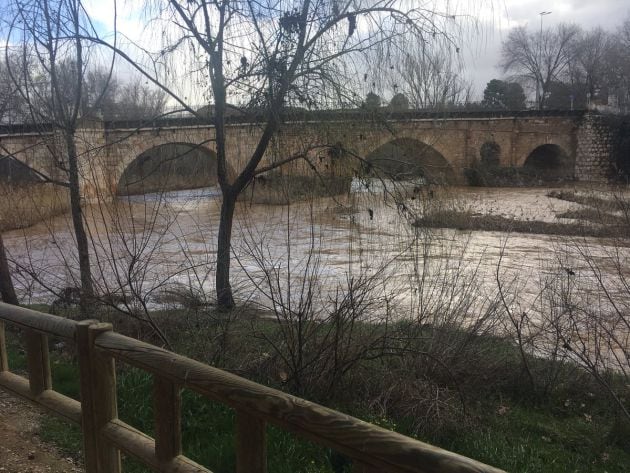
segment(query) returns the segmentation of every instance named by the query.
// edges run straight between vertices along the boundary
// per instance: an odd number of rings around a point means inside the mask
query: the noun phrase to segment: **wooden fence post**
[[[266,422],[259,418],[237,411],[236,416],[236,473],[267,473],[267,467]]]
[[[8,359],[6,343],[5,332],[5,327],[4,322],[0,322],[0,372],[9,371]]]
[[[52,383],[49,358],[48,345],[48,339],[46,335],[31,331],[25,331],[25,341],[27,357],[27,364],[29,376],[29,385],[32,394],[36,396],[42,394],[44,391],[52,388]]]
[[[154,376],[154,389],[153,393],[154,397],[155,439],[155,454],[158,460],[163,463],[168,463],[174,458],[181,454],[181,388],[165,378],[158,376]]]
[[[120,451],[100,435],[101,429],[110,421],[117,418],[117,406],[115,364],[112,357],[98,352],[94,346],[94,341],[101,333],[111,331],[113,325],[105,323],[95,323],[91,321],[84,321],[77,324],[77,341],[81,381],[82,426],[84,437],[84,448],[86,473],[121,473]]]

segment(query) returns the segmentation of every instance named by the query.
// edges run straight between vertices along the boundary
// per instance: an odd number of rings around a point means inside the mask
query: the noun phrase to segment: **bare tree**
[[[608,33],[601,28],[596,28],[582,34],[576,44],[577,49],[575,55],[578,63],[583,72],[588,92],[592,98],[595,96],[598,90],[604,86],[607,66],[606,62],[607,53],[611,46],[612,39]]]
[[[612,399],[625,421],[630,421],[630,409],[627,402],[627,396],[630,377],[630,353],[628,349],[630,338],[629,294],[630,290],[627,268],[627,256],[620,251],[622,242],[617,241],[609,248],[603,248],[599,254],[584,241],[576,240],[573,249],[581,267],[577,272],[570,268],[562,267],[557,278],[547,285],[545,295],[551,310],[544,317],[552,320],[554,335],[561,343],[568,357],[597,381]],[[617,197],[616,203],[622,208],[623,218],[627,223],[630,215],[627,198]],[[610,274],[602,271],[604,263],[611,268]]]
[[[619,106],[625,106],[627,111],[630,104],[630,15],[614,35],[611,46],[608,50],[606,59],[607,71],[607,81],[609,88],[613,90],[619,101]]]
[[[15,85],[11,80],[8,63],[17,59],[10,54],[0,59],[0,124],[5,123],[14,123],[23,121],[25,112],[25,105],[16,89]]]
[[[136,119],[156,117],[163,113],[166,105],[167,95],[162,89],[152,88],[136,79],[127,83],[122,85],[117,91],[114,103],[108,116],[109,118],[124,119]]]
[[[580,30],[576,25],[561,24],[553,28],[548,28],[540,33],[528,31],[524,26],[512,29],[502,46],[502,58],[500,64],[504,72],[509,73],[528,82],[541,91],[538,100],[538,109],[544,109],[546,96],[552,83],[562,79],[574,57],[575,49],[574,45],[579,35]]]
[[[148,118],[154,118],[162,114],[165,109],[167,96],[164,91],[145,82],[136,74],[123,80],[115,73],[113,62],[109,68],[101,66],[90,66],[84,74],[84,79],[81,106],[81,116],[99,118],[106,120],[120,119],[129,120]],[[71,89],[69,95],[73,94]]]
[[[75,137],[81,115],[86,69],[87,54],[82,38],[87,34],[94,35],[80,0],[12,0],[6,7],[5,18],[9,19],[6,28],[7,37],[21,43],[21,61],[8,71],[21,97],[26,101],[33,123],[50,123],[61,138],[61,146],[49,147],[59,168],[67,179],[55,181],[69,188],[72,219],[77,248],[81,286],[81,306],[84,314],[93,295],[88,238],[86,232],[82,204],[79,158]]]
[[[188,80],[194,72],[200,87],[196,97],[208,96],[212,106],[218,166],[218,179],[222,194],[222,201],[217,250],[216,290],[219,307],[229,308],[234,305],[230,278],[231,242],[233,218],[238,197],[256,176],[292,161],[309,159],[308,150],[281,157],[269,164],[261,165],[272,140],[281,127],[288,105],[299,105],[315,108],[320,104],[342,103],[354,94],[352,79],[361,70],[357,62],[359,54],[381,43],[394,40],[402,34],[417,35],[443,30],[443,21],[452,21],[450,16],[397,0],[388,0],[321,3],[310,0],[246,1],[237,3],[220,0],[214,2],[169,0],[156,3],[156,18],[170,18],[161,31],[168,42],[157,57],[160,61],[175,60],[180,65],[188,61]],[[230,152],[226,144],[226,112],[229,106],[228,100],[239,101],[262,118],[258,143],[245,164],[232,175],[228,172],[228,156]],[[196,115],[199,104],[179,94],[169,81],[155,72],[156,61],[147,68],[134,56],[110,45],[151,81],[169,94],[184,109]]]
[[[113,114],[116,109],[120,87],[120,82],[115,75],[112,67],[108,67],[110,68],[93,66],[86,70],[84,77],[83,89],[81,107],[81,116],[85,117],[89,116],[107,118]]]
[[[427,47],[423,41],[410,50],[406,50],[400,58],[396,60],[395,69],[396,74],[391,77],[391,87],[401,91],[410,99],[412,108],[421,109],[442,109],[454,104],[466,103],[470,98],[471,84],[462,76],[462,67],[446,48],[433,49]]]
[[[0,232],[0,300],[10,304],[19,305],[12,281],[4,247],[3,239]]]

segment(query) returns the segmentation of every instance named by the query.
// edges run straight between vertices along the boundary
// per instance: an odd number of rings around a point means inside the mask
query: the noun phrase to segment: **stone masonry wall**
[[[607,181],[611,174],[612,170],[612,164],[611,157],[614,138],[614,130],[607,124],[604,116],[590,113],[584,115],[577,133],[577,148],[575,168],[575,179],[582,181],[596,181],[600,182]]]
[[[260,166],[304,152],[317,167],[317,172],[335,175],[345,172],[354,175],[357,159],[346,162],[332,157],[331,153],[317,144],[342,145],[357,156],[368,157],[382,147],[398,140],[404,141],[407,148],[417,142],[418,150],[427,145],[439,153],[452,169],[456,182],[464,183],[464,170],[479,159],[481,149],[485,143],[493,143],[499,148],[500,165],[520,167],[536,147],[552,144],[563,150],[576,165],[576,178],[582,180],[604,180],[610,175],[611,163],[610,155],[616,137],[599,115],[533,116],[464,117],[437,117],[429,118],[401,117],[393,120],[371,119],[346,121],[334,118],[319,121],[289,122],[277,133]],[[86,123],[77,133],[77,147],[84,161],[81,166],[84,195],[91,199],[106,192],[115,193],[120,177],[128,165],[141,154],[155,147],[170,143],[182,143],[200,145],[214,153],[214,128],[209,124],[171,123],[164,126],[150,126],[139,128],[108,128],[101,124]],[[235,175],[247,162],[260,137],[260,125],[253,123],[235,123],[227,127],[227,157],[230,175]],[[9,152],[28,164],[36,164],[35,154],[54,164],[50,155],[51,147],[24,141],[35,137],[1,132],[0,139]],[[290,174],[312,173],[311,166],[299,160],[285,170]],[[413,156],[422,161],[423,155]]]

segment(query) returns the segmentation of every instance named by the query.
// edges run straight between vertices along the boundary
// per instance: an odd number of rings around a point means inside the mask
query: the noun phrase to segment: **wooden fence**
[[[435,473],[496,472],[500,470],[373,425],[341,413],[250,381],[146,343],[115,333],[111,325],[92,320],[77,322],[23,308],[0,303],[0,387],[29,400],[66,420],[80,425],[83,433],[85,469],[87,473],[117,473],[121,471],[120,452],[130,455],[157,472],[209,472],[182,454],[181,435],[181,390],[185,388],[236,409],[236,473],[266,473],[266,423],[272,424],[350,457],[353,462],[353,472],[372,473]],[[155,439],[119,420],[117,414],[115,359],[154,374]],[[52,386],[48,344],[48,336],[61,338],[75,345],[79,364],[81,397],[80,402],[55,392]],[[8,367],[4,323],[20,328],[24,337],[29,379],[13,374]]]

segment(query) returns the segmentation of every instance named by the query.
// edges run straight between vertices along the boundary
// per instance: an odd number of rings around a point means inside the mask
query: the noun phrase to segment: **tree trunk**
[[[80,184],[78,168],[78,162],[73,133],[66,133],[66,142],[68,154],[71,212],[73,224],[77,245],[81,284],[80,303],[82,316],[87,317],[90,305],[93,299],[93,293],[88,240],[84,225],[81,203]]]
[[[12,281],[4,247],[2,236],[0,233],[0,294],[2,301],[14,305],[18,305],[18,301]]]
[[[217,252],[216,275],[216,285],[217,301],[219,309],[230,309],[234,307],[234,301],[230,281],[231,239],[234,212],[236,203],[237,193],[226,189],[223,193],[223,199],[221,208]]]

